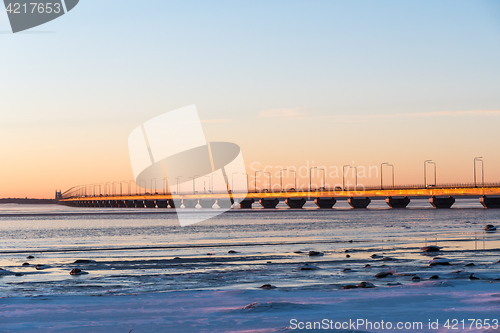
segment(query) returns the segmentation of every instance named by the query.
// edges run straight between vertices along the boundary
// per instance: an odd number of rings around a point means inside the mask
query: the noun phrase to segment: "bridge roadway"
[[[250,208],[253,203],[257,201],[265,208],[275,208],[279,201],[285,201],[290,208],[302,208],[306,201],[314,201],[319,208],[332,208],[337,199],[347,199],[352,208],[365,208],[369,205],[371,198],[376,199],[386,198],[387,204],[393,208],[405,208],[412,198],[429,198],[430,203],[436,208],[450,208],[455,201],[455,197],[478,198],[485,208],[500,208],[500,186],[468,187],[444,188],[437,187],[419,188],[382,189],[350,190],[329,190],[299,191],[230,193],[232,199],[239,202],[242,208]],[[76,196],[59,199],[60,203],[72,206],[89,207],[133,207],[125,203],[133,202],[135,207],[161,207],[160,202],[166,202],[165,207],[175,200],[185,203],[188,208],[202,202],[207,203],[221,201],[227,197],[227,193],[157,194],[120,195]],[[195,204],[188,206],[187,202]]]

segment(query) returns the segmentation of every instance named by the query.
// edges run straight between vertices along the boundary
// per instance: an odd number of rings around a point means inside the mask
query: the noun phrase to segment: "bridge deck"
[[[265,192],[233,193],[231,194],[234,199],[254,198],[254,199],[267,198],[276,198],[280,199],[293,198],[328,198],[332,197],[339,198],[362,197],[378,198],[407,196],[410,197],[421,197],[444,196],[462,197],[499,196],[500,194],[500,186],[498,187],[486,187],[470,188],[466,187],[460,188],[435,188],[409,189],[371,189],[355,191],[351,190],[345,191],[338,190],[338,191],[329,190],[321,191],[301,191],[279,192]],[[211,193],[209,194],[198,193],[194,194],[160,194],[118,195],[96,196],[85,196],[65,198],[59,201],[101,200],[150,200],[173,199],[216,199],[227,195],[227,193]]]

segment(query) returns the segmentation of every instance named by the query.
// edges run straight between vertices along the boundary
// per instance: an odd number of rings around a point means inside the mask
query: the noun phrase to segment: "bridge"
[[[131,190],[131,182],[122,182],[105,183],[103,194],[101,184],[77,186],[57,195],[58,203],[76,207],[109,207],[132,208],[158,208],[162,209],[175,208],[175,201],[180,208],[249,208],[259,204],[264,208],[276,208],[279,202],[285,201],[289,208],[301,209],[307,201],[314,201],[317,207],[323,209],[331,209],[338,200],[347,200],[351,207],[356,209],[368,207],[372,200],[385,200],[390,208],[406,208],[412,199],[428,198],[431,205],[435,208],[451,208],[457,198],[477,198],[485,208],[500,208],[500,183],[487,183],[418,185],[366,187],[362,186],[339,188],[341,187],[329,188],[324,187],[304,189],[281,189],[277,191],[260,190],[256,188],[252,191],[242,191],[213,192],[205,190],[201,193],[196,191],[182,193],[170,192],[165,189],[159,191],[155,189],[149,192],[136,186],[135,193]],[[128,184],[128,191],[123,190],[123,183]]]

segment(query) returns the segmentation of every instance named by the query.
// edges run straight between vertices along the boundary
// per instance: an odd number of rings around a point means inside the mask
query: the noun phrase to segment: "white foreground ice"
[[[500,328],[494,329],[494,320],[500,320],[500,283],[496,281],[452,281],[439,280],[421,282],[408,285],[383,288],[342,290],[299,290],[291,289],[255,290],[194,291],[96,297],[88,296],[18,297],[0,299],[0,332],[130,332],[229,332],[271,332],[314,331],[298,328],[308,323],[321,322],[325,328],[335,327],[335,323],[344,325],[361,320],[372,323],[375,327],[357,326],[352,331],[353,325],[337,331],[382,332],[499,332]],[[421,322],[423,328],[395,329],[398,322],[415,324]],[[443,327],[448,319],[460,322],[454,329]],[[482,329],[477,329],[476,322],[470,330],[470,319],[481,320]],[[429,321],[434,323],[438,320],[438,329],[429,328]],[[489,320],[490,329],[484,329],[485,318]],[[383,320],[385,329],[374,329]],[[393,329],[387,329],[387,322],[391,322]]]

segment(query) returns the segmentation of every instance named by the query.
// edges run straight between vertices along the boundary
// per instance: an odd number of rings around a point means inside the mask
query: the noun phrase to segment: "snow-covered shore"
[[[0,299],[0,332],[127,332],[216,332],[262,332],[303,331],[298,327],[307,327],[308,323],[320,322],[323,329],[343,325],[342,331],[358,331],[367,332],[499,332],[499,328],[495,329],[494,320],[500,320],[500,284],[496,281],[453,281],[440,280],[415,283],[410,285],[368,289],[336,290],[279,289],[265,290],[184,291],[130,295],[94,297],[90,296],[15,297]],[[422,322],[422,328],[400,329],[395,328],[399,322],[407,325]],[[470,319],[481,319],[482,329],[470,328]],[[447,320],[457,319],[459,323],[454,330],[444,326]],[[429,328],[429,321],[435,323],[437,319],[439,325],[438,329]],[[485,329],[485,319],[489,319],[490,329]],[[384,329],[375,328],[384,321]],[[389,321],[393,329],[387,329]],[[463,329],[462,319],[466,322]]]

